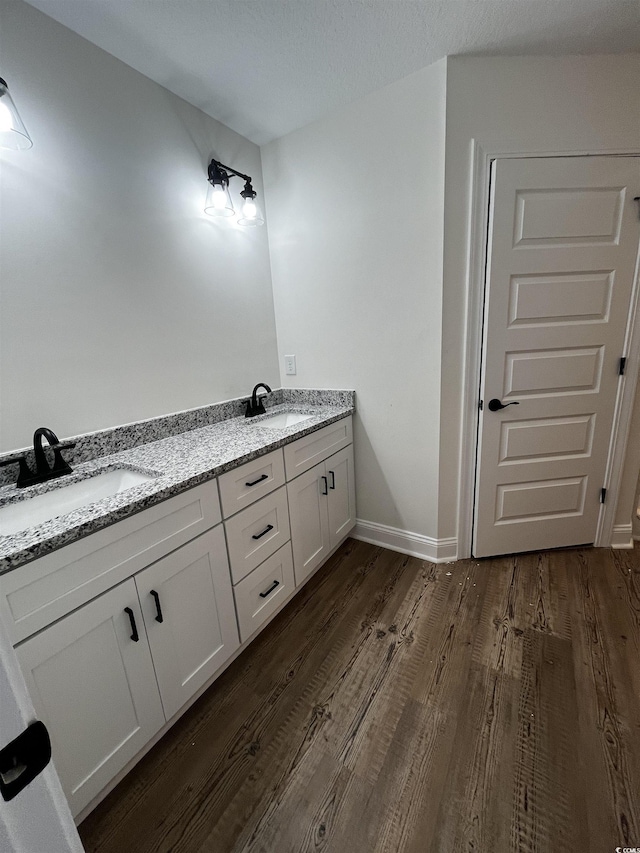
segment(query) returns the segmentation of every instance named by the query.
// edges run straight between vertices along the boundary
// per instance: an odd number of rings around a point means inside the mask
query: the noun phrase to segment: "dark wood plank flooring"
[[[640,550],[577,549],[437,566],[349,539],[329,562],[79,828],[88,853],[420,853],[459,851],[539,853],[614,853],[616,847],[640,846]]]

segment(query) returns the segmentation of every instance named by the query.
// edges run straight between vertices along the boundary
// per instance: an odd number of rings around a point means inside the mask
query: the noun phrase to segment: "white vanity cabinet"
[[[22,643],[16,650],[38,717],[44,721],[51,735],[53,759],[72,811],[76,816],[146,744],[165,722],[153,665],[134,581],[129,579]]]
[[[291,481],[287,485],[296,584],[298,585],[323,562],[334,548],[347,534],[355,524],[355,493],[353,451],[350,445],[313,467]]]
[[[10,634],[38,714],[50,732],[55,763],[74,816],[82,818],[126,770],[251,639],[273,618],[311,573],[322,564],[355,525],[355,498],[351,417],[322,428],[210,480],[0,576],[0,614]]]
[[[15,649],[38,713],[52,737],[53,757],[74,815],[78,815],[145,746],[166,723],[228,661],[240,645],[216,480],[212,480],[0,577],[2,613],[16,643]]]

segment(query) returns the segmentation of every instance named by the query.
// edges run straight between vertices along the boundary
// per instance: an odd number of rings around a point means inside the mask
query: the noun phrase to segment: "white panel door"
[[[239,641],[228,562],[222,526],[218,526],[141,572],[135,579],[139,595],[165,713],[168,721],[196,691],[209,680],[239,647]]]
[[[52,742],[53,759],[73,813],[77,815],[139,751],[165,722],[134,582],[131,578],[18,646],[16,653],[37,712],[48,728]]]
[[[353,448],[351,445],[328,458],[325,464],[328,483],[328,516],[330,543],[331,548],[341,541],[356,524]]]
[[[617,157],[498,159],[493,165],[486,285],[480,419],[474,527],[474,556],[485,556],[594,542],[619,380],[618,369],[623,350],[640,235],[640,224],[634,196],[640,195],[640,159]],[[490,400],[505,406],[492,412]]]
[[[328,480],[325,473],[325,463],[322,462],[299,476],[287,484],[292,543],[296,584],[298,585],[318,566],[323,562],[331,549],[330,543],[327,502],[328,488]]]

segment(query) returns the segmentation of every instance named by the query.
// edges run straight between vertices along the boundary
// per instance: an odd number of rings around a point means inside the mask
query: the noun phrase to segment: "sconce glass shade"
[[[0,77],[0,148],[15,150],[23,150],[32,147],[33,143],[22,121],[9,92],[6,81]]]
[[[239,225],[248,226],[258,226],[264,224],[264,219],[261,212],[260,207],[257,203],[255,198],[248,197],[243,199],[243,202],[239,217],[237,221]]]
[[[228,185],[220,184],[213,184],[209,183],[205,204],[204,211],[207,215],[222,217],[227,217],[236,215],[232,204],[229,192]]]

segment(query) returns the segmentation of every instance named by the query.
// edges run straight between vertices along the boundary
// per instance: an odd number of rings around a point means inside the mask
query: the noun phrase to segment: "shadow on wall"
[[[383,518],[385,525],[404,529],[404,525],[384,471],[380,464],[375,450],[357,413],[354,419],[354,444],[356,459],[357,517],[365,521],[373,521],[380,522]]]

